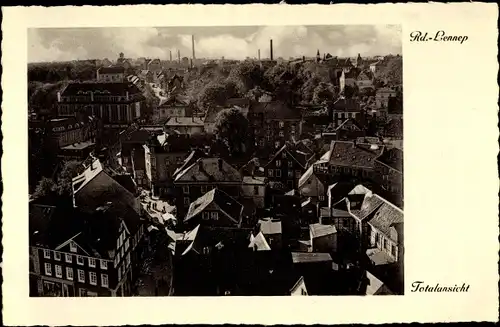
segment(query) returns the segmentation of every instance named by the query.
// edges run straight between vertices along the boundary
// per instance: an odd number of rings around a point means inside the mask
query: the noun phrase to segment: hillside
[[[385,81],[389,84],[394,85],[401,85],[403,80],[402,73],[403,67],[402,60],[403,60],[401,56],[393,56],[391,57],[386,57],[381,63],[380,67],[378,67],[378,71],[376,72],[375,77],[380,80]]]

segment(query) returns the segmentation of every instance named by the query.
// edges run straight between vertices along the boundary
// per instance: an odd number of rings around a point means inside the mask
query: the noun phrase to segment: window
[[[282,153],[282,158],[285,159],[286,159],[286,153],[284,150]]]
[[[259,144],[261,147],[264,146],[265,143],[263,139],[261,139],[260,141],[259,139]]]
[[[258,195],[259,194],[259,190],[258,186],[254,186],[254,195]]]
[[[281,142],[277,141],[275,143],[275,148],[279,148],[280,147],[280,143]]]
[[[284,132],[282,131],[279,132],[279,137],[284,137]]]
[[[281,165],[281,160],[276,160],[276,167],[280,167]]]
[[[281,177],[281,170],[278,170],[277,168],[276,173],[276,177]]]
[[[184,206],[187,207],[189,206],[190,202],[190,201],[188,197],[184,197],[184,201],[183,199],[184,203]]]
[[[293,168],[293,162],[292,161],[288,161],[287,164],[289,168]]]
[[[202,215],[202,219],[205,220],[209,220],[209,212],[203,212]]]
[[[55,276],[59,278],[62,278],[62,267],[59,265],[55,265]]]
[[[65,254],[65,261],[68,263],[72,263],[72,255],[70,254]]]
[[[284,128],[284,122],[282,121],[279,122],[279,127],[282,128]]]
[[[85,274],[83,270],[79,269],[78,270],[78,282],[84,283],[85,281]]]
[[[72,242],[70,242],[70,252],[76,253],[77,252],[77,248],[76,243]]]
[[[211,219],[216,220],[218,220],[218,212],[212,212],[211,215]]]
[[[83,257],[78,255],[77,257],[77,261],[78,265],[84,265],[84,262]]]
[[[125,242],[125,250],[128,250],[129,246],[129,240],[128,238]]]
[[[287,180],[287,185],[289,188],[293,188],[293,181],[291,180]]]
[[[306,296],[307,296],[307,292],[303,289],[301,289],[301,295]]]
[[[46,249],[43,250],[44,256],[44,258],[50,259],[51,258],[50,254],[50,250]]]
[[[384,248],[384,249],[388,250],[388,243],[386,239],[385,238],[383,242]]]
[[[325,200],[325,196],[321,195],[319,197],[319,201],[324,201]]]
[[[123,259],[124,255],[124,249],[122,246],[121,251],[121,256]]]
[[[91,285],[97,285],[97,276],[95,272],[89,272],[89,281]]]
[[[120,267],[121,268],[120,266],[118,269],[118,281],[120,281],[122,277],[121,271]]]
[[[378,233],[375,233],[375,244],[379,244],[380,240],[379,235]]]
[[[301,171],[300,170],[296,170],[295,172],[295,176],[296,178],[300,178],[301,176]]]
[[[69,267],[66,267],[66,275],[68,280],[73,280],[73,269]]]
[[[273,169],[269,169],[268,171],[268,175],[269,177],[273,177],[273,173],[274,173]]]
[[[49,276],[53,275],[52,274],[52,268],[50,263],[45,263],[45,274]]]
[[[96,266],[96,260],[94,258],[90,258],[88,259],[89,261],[89,267],[95,268]]]
[[[54,252],[54,259],[58,261],[61,261],[61,253],[59,252]]]
[[[293,178],[293,170],[288,170],[288,176],[289,178]]]
[[[108,275],[106,274],[101,274],[101,283],[102,287],[107,287],[109,286]]]
[[[183,192],[183,194],[189,194],[189,186],[182,186]]]
[[[201,186],[201,193],[204,194],[208,192],[207,187],[208,186]]]

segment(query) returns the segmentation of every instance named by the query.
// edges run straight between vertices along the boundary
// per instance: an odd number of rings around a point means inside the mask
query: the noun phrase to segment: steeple
[[[316,57],[318,63],[320,60],[320,53],[318,48],[317,53]]]

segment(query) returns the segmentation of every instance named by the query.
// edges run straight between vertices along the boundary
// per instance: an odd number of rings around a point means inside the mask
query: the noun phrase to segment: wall
[[[243,185],[242,183],[242,197],[252,199],[254,203],[258,208],[262,208],[264,207],[265,199],[265,189],[266,189],[265,185],[253,184],[248,184],[244,183]],[[255,192],[255,187],[257,187],[257,195]]]
[[[331,251],[335,252],[337,249],[337,233],[333,233],[333,234],[326,235],[321,237],[319,237],[312,239],[312,251],[315,252],[331,252]]]

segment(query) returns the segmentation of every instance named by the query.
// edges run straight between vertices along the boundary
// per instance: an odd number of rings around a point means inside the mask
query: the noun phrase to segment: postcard
[[[118,325],[182,323],[301,324],[496,321],[498,317],[498,115],[497,6],[482,3],[356,5],[197,5],[78,7],[4,7],[2,52],[3,216],[3,314],[7,325]]]

